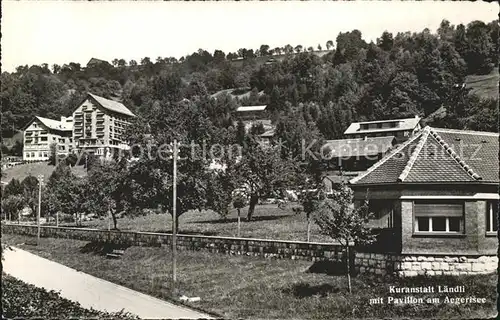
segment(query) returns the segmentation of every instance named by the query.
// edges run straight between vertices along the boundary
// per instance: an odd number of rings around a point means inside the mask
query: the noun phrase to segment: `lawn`
[[[3,170],[3,174],[2,181],[9,182],[13,177],[21,181],[26,177],[30,175],[36,177],[39,175],[43,175],[45,181],[47,181],[50,176],[55,169],[55,166],[50,165],[46,162],[36,162],[32,163],[26,163],[22,164]],[[83,176],[87,174],[83,166],[76,166],[72,168],[73,173],[78,176]]]
[[[392,277],[378,278],[366,276],[353,277],[353,294],[346,293],[346,277],[339,274],[339,267],[323,263],[291,260],[270,260],[244,256],[232,256],[190,251],[180,251],[177,258],[178,286],[178,295],[199,296],[202,301],[190,303],[195,307],[232,319],[299,319],[396,318],[416,317],[421,318],[487,318],[495,315],[497,275],[466,276],[458,277],[443,276],[431,278],[422,277],[402,279]],[[23,245],[19,247],[87,273],[164,299],[172,299],[170,274],[172,270],[169,248],[128,247],[120,260],[107,260],[102,252],[103,245],[75,240],[42,238],[40,246]],[[487,299],[485,304],[442,304],[445,294],[411,294],[417,297],[440,297],[442,302],[431,304],[371,304],[369,300],[381,296],[387,301],[388,296],[403,298],[407,295],[390,293],[389,288],[392,284],[398,287],[432,286],[443,285],[451,286],[462,285],[466,286],[466,293],[447,294],[451,297],[474,297]],[[3,235],[2,242],[12,245],[34,241],[21,236]]]
[[[466,77],[466,82],[467,88],[472,88],[471,92],[480,96],[484,98],[494,98],[498,99],[499,79],[499,71],[496,67],[490,74],[486,75],[470,75]]]
[[[305,214],[295,214],[292,210],[292,204],[289,204],[283,209],[278,208],[276,204],[266,204],[256,206],[253,220],[249,222],[245,220],[248,207],[242,210],[241,237],[254,238],[274,239],[304,241],[307,241],[307,224]],[[224,220],[216,213],[212,211],[191,211],[184,214],[180,217],[179,223],[180,233],[189,234],[198,234],[218,236],[237,236],[237,214],[236,210],[232,209],[228,217]],[[170,214],[148,214],[148,215],[130,218],[126,217],[118,219],[117,227],[121,230],[148,231],[153,232],[171,232],[172,220]],[[318,226],[312,222],[311,225],[311,241],[326,242],[332,242],[331,239],[320,234]],[[88,227],[104,229],[108,228],[108,219],[96,220],[84,222],[83,225]],[[65,225],[74,226],[73,223]]]

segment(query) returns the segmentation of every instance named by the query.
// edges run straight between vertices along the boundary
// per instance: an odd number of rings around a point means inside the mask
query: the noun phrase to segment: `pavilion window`
[[[464,201],[414,201],[414,229],[415,233],[464,233]]]
[[[496,233],[498,230],[498,215],[499,213],[498,200],[493,200],[495,201],[488,201],[487,203],[486,220],[486,232],[489,233]]]

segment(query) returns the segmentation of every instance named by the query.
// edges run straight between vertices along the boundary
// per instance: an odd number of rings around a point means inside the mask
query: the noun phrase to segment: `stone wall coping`
[[[397,255],[406,257],[407,256],[420,256],[447,257],[445,256],[454,257],[464,256],[467,257],[473,257],[490,256],[497,255],[497,253],[472,253],[442,252],[428,252],[424,253],[420,252],[416,253],[411,253],[403,252],[405,253],[400,253]]]
[[[305,245],[316,245],[332,247],[340,247],[340,244],[336,243],[307,242],[303,241],[285,240],[266,239],[254,238],[229,237],[223,236],[192,235],[188,234],[177,234],[177,237],[182,237],[186,238],[188,237],[204,239],[224,240],[245,241],[263,242],[272,243],[283,243]],[[142,231],[118,230],[109,230],[90,228],[71,227],[43,226],[39,226],[42,228],[47,229],[83,231],[107,233],[141,234],[145,235],[166,236],[172,236],[172,233],[166,233],[146,232]],[[10,223],[2,223],[5,225],[17,227],[24,227],[37,228],[37,225],[22,225]]]

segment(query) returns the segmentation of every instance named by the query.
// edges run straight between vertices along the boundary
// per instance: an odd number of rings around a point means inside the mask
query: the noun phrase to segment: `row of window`
[[[30,138],[26,138],[26,142],[28,143],[32,143],[36,144],[40,142],[47,142],[49,138],[45,137],[36,138],[32,139],[30,136]],[[53,137],[52,140],[54,142],[65,143],[65,138],[59,138]],[[73,138],[69,138],[69,143],[72,143]]]
[[[48,158],[48,152],[26,152],[25,155],[26,158],[35,158],[39,157]]]
[[[380,122],[382,123],[363,124],[360,125],[360,129],[363,130],[375,129],[388,128],[394,128],[399,127],[400,123],[398,122]]]
[[[464,216],[465,210],[465,201],[431,201],[416,201],[414,204],[414,229],[415,233],[425,233],[429,232],[444,233],[454,233],[465,234],[465,220]],[[485,213],[486,227],[486,232],[491,233],[498,231],[498,200],[493,201],[487,201],[487,208]]]
[[[439,233],[452,234],[465,234],[465,201],[439,200],[424,200],[413,202],[413,229],[415,234]],[[370,211],[376,213],[375,220],[379,221],[380,226],[386,226],[390,228],[394,227],[394,203],[386,200],[370,200]],[[498,229],[498,217],[499,213],[498,200],[487,201],[485,216],[485,225],[487,233],[495,233]]]
[[[383,132],[372,133],[360,134],[354,135],[355,138],[364,138],[365,136],[368,137],[382,137],[395,135],[397,137],[408,137],[411,135],[411,131],[406,130],[404,131],[398,131],[395,133],[391,131]]]

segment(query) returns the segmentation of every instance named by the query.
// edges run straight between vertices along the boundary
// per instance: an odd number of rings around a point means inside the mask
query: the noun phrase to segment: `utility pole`
[[[173,294],[175,297],[176,283],[176,239],[177,227],[176,206],[177,190],[176,186],[177,182],[177,152],[178,154],[177,145],[177,141],[178,140],[174,139],[173,154],[173,208],[172,212],[173,216],[172,221],[172,278],[173,282],[172,287]]]
[[[42,191],[43,175],[39,175],[38,177],[39,191],[38,201],[37,220],[37,247],[40,243],[40,239],[41,229],[40,223],[41,211],[41,197]]]
[[[108,200],[107,213],[108,227],[108,231],[110,231],[111,227],[110,229],[111,221],[111,213],[110,204]]]

